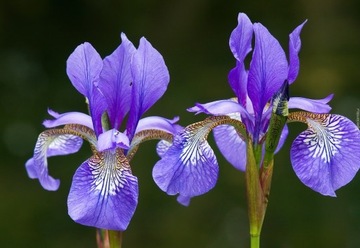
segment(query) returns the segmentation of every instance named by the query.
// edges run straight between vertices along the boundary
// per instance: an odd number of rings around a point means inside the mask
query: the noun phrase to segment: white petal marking
[[[341,148],[342,138],[345,133],[339,128],[339,124],[340,120],[339,116],[329,115],[324,119],[320,121],[309,119],[306,120],[310,128],[304,133],[305,135],[303,141],[305,143],[308,145],[309,149],[312,153],[312,157],[315,158],[321,157],[322,160],[326,163],[330,163],[331,159]]]
[[[96,191],[100,191],[100,194],[105,198],[111,195],[117,195],[119,190],[125,188],[123,186],[127,184],[126,180],[136,179],[131,173],[130,169],[127,162],[123,161],[118,154],[114,155],[115,151],[106,151],[102,153],[94,155],[89,161],[89,166],[91,169],[91,173],[93,176],[92,186],[92,190]],[[118,153],[118,151],[115,152]],[[125,157],[122,158],[125,159]]]

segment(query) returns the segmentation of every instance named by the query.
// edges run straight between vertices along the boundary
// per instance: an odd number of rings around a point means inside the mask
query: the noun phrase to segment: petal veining
[[[85,225],[104,229],[115,230],[125,230],[127,227],[135,211],[138,200],[138,182],[136,177],[132,175],[129,164],[121,150],[117,149],[116,151],[107,151],[93,155],[90,159],[86,161],[79,167],[74,176],[68,199],[68,209],[70,217],[76,222]]]
[[[133,78],[132,93],[132,99],[127,127],[129,137],[131,141],[135,131],[139,120],[142,114],[144,113],[163,95],[167,88],[170,78],[169,73],[164,60],[162,56],[145,38],[141,38],[139,47],[133,57],[131,68]]]
[[[157,185],[164,191],[170,195],[180,194],[183,197],[191,197],[203,194],[207,192],[214,187],[217,180],[219,169],[215,155],[208,143],[206,139],[213,126],[213,122],[203,122],[195,123],[185,128],[182,132],[175,136],[173,144],[156,164],[153,169],[153,177]]]
[[[248,78],[248,94],[253,104],[255,115],[256,116],[260,117],[265,106],[271,98],[279,89],[287,77],[288,71],[288,65],[285,54],[279,43],[269,32],[265,27],[258,23],[254,23],[255,41],[255,46],[252,59],[250,66]]]
[[[306,185],[316,191],[324,195],[335,196],[335,190],[345,185],[351,181],[359,169],[360,151],[360,132],[356,125],[346,118],[339,115],[323,115],[321,119],[316,119],[306,118],[309,128],[300,134],[293,143],[291,149],[291,159],[294,170],[301,181]]]
[[[100,56],[90,43],[85,42],[77,47],[74,51],[69,57],[67,61],[67,73],[70,80],[75,88],[88,99],[90,112],[93,120],[93,124],[95,132],[98,136],[102,131],[101,120],[101,116],[106,107],[106,102],[102,95],[97,87],[99,83],[99,76],[103,66],[103,62]]]
[[[71,154],[77,152],[80,148],[82,144],[82,140],[81,138],[71,134],[67,134],[65,129],[51,129],[43,132],[39,135],[34,151],[33,157],[26,162],[26,167],[28,174],[30,178],[38,178],[41,185],[47,190],[57,190],[59,186],[60,182],[58,179],[55,179],[48,174],[48,168],[47,157],[59,155],[64,155]]]
[[[132,85],[133,85],[130,67],[132,57],[136,50],[133,44],[128,40],[124,33],[121,34],[122,40],[121,45],[110,55],[104,59],[104,65],[100,75],[101,84],[97,85],[105,97],[108,107],[107,111],[112,128],[118,129],[123,119],[130,109]]]
[[[74,87],[82,94],[89,99],[92,93],[92,89],[95,82],[98,82],[99,76],[101,70],[103,65],[101,57],[90,43],[86,42],[77,47],[74,51],[69,57],[67,61],[67,73]]]

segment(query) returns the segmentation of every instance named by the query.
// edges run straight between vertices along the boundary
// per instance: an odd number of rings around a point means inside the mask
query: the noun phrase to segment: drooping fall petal
[[[323,115],[323,119],[315,119],[307,118],[308,129],[301,133],[294,141],[291,148],[291,160],[295,173],[304,184],[314,190],[324,195],[335,196],[335,191],[351,181],[359,169],[360,153],[360,133],[358,127],[348,119],[339,115]]]
[[[102,153],[98,153],[93,156],[82,164],[75,173],[68,198],[68,209],[70,217],[76,222],[84,225],[111,230],[120,230],[122,231],[126,229],[135,211],[138,200],[138,185],[137,178],[132,175],[130,167],[124,155],[119,148],[115,151],[106,151]]]

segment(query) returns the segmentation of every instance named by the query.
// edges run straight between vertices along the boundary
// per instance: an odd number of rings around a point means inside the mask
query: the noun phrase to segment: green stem
[[[260,246],[260,235],[251,235],[250,238],[250,247],[253,248],[259,248]]]
[[[266,207],[266,203],[263,191],[261,185],[259,173],[259,167],[256,160],[252,143],[248,140],[247,147],[247,162],[245,174],[246,180],[246,190],[247,194],[248,210],[250,229],[250,238],[251,248],[259,248],[261,230],[265,214]]]
[[[97,238],[97,244],[98,248],[121,248],[122,244],[123,233],[120,231],[109,230],[101,229],[97,229],[96,240]]]

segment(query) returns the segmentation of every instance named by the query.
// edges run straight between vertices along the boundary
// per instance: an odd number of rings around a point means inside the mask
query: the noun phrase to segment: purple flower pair
[[[68,199],[68,212],[72,219],[81,224],[104,229],[117,230],[126,230],[136,208],[138,200],[138,184],[137,177],[132,174],[129,162],[135,153],[140,143],[150,139],[164,139],[171,143],[172,136],[176,131],[175,121],[155,116],[139,119],[166,91],[169,81],[169,73],[162,57],[145,38],[141,39],[138,49],[122,34],[122,43],[114,52],[103,60],[89,42],[79,45],[67,60],[67,73],[74,87],[87,99],[90,115],[77,112],[71,112],[59,114],[49,110],[49,114],[55,119],[43,121],[44,126],[49,129],[40,134],[36,144],[33,157],[27,161],[26,166],[29,177],[38,179],[43,187],[48,190],[57,190],[59,186],[59,180],[52,178],[48,173],[47,158],[52,156],[69,154],[77,152],[81,147],[83,139],[89,142],[93,155],[79,166],[74,175]],[[126,130],[119,131],[127,115]]]
[[[335,191],[351,181],[359,169],[360,153],[360,133],[358,127],[348,119],[339,115],[328,114],[331,108],[328,103],[334,95],[318,100],[288,96],[285,89],[295,81],[299,72],[300,33],[305,23],[298,26],[290,35],[288,60],[279,43],[262,24],[251,22],[245,14],[239,13],[238,24],[230,36],[230,48],[236,60],[236,66],[229,73],[228,80],[235,94],[234,98],[197,105],[187,110],[192,112],[209,114],[209,118],[183,128],[176,124],[177,118],[171,120],[155,116],[139,119],[165,93],[169,80],[169,74],[162,57],[144,37],[137,48],[122,34],[122,43],[112,54],[103,60],[88,42],[78,46],[67,61],[67,73],[74,87],[87,99],[90,115],[77,112],[70,112],[62,114],[49,110],[49,114],[54,118],[43,123],[47,129],[39,135],[32,158],[27,161],[26,166],[29,177],[38,179],[46,190],[57,190],[60,182],[48,174],[47,157],[75,153],[80,149],[83,140],[89,141],[93,155],[82,164],[75,173],[68,198],[68,211],[72,219],[80,224],[113,230],[125,230],[134,214],[138,199],[138,181],[131,171],[130,162],[140,144],[148,139],[161,139],[156,149],[161,158],[153,167],[153,177],[158,186],[169,195],[178,195],[178,201],[184,205],[188,205],[192,197],[206,193],[215,186],[219,171],[217,159],[207,140],[209,133],[213,131],[216,144],[223,155],[237,170],[246,171],[248,144],[255,148],[258,168],[263,165],[273,130],[272,121],[277,107],[281,105],[284,123],[278,131],[271,156],[280,150],[288,134],[287,122],[303,122],[309,127],[293,141],[290,152],[292,165],[297,176],[305,185],[324,195],[335,196]],[[252,50],[251,62],[248,66],[245,61]],[[287,100],[279,105],[279,95]],[[288,113],[288,109],[298,109],[303,110]]]
[[[299,53],[301,45],[300,34],[305,22],[297,27],[290,35],[288,60],[279,43],[262,24],[258,23],[253,24],[245,14],[240,13],[238,17],[238,25],[233,31],[230,37],[230,48],[236,60],[236,66],[230,72],[228,76],[229,83],[235,94],[236,98],[216,101],[204,104],[199,104],[187,110],[191,112],[204,113],[212,116],[203,121],[187,126],[175,136],[173,145],[161,156],[161,160],[157,162],[153,170],[153,176],[159,187],[169,195],[179,194],[178,201],[184,205],[188,205],[191,197],[197,196],[207,192],[215,186],[218,176],[219,169],[216,157],[207,140],[208,134],[213,130],[216,144],[223,155],[235,168],[245,172],[247,159],[246,154],[246,141],[250,139],[252,144],[260,151],[259,168],[264,158],[265,141],[268,134],[274,102],[274,97],[284,86],[291,85],[295,80],[299,72]],[[288,115],[287,122],[303,122],[309,127],[293,141],[290,152],[293,169],[300,180],[310,188],[324,195],[335,196],[335,191],[350,182],[358,171],[360,163],[360,133],[357,126],[348,119],[339,115],[328,114],[331,108],[328,103],[334,95],[330,95],[324,99],[316,100],[299,97],[291,97],[287,103],[288,109],[300,109],[304,111],[292,112]],[[275,153],[281,148],[288,134],[288,128],[286,124],[281,132]],[[248,69],[245,60],[253,49],[250,65]],[[251,47],[254,38],[254,48]]]

